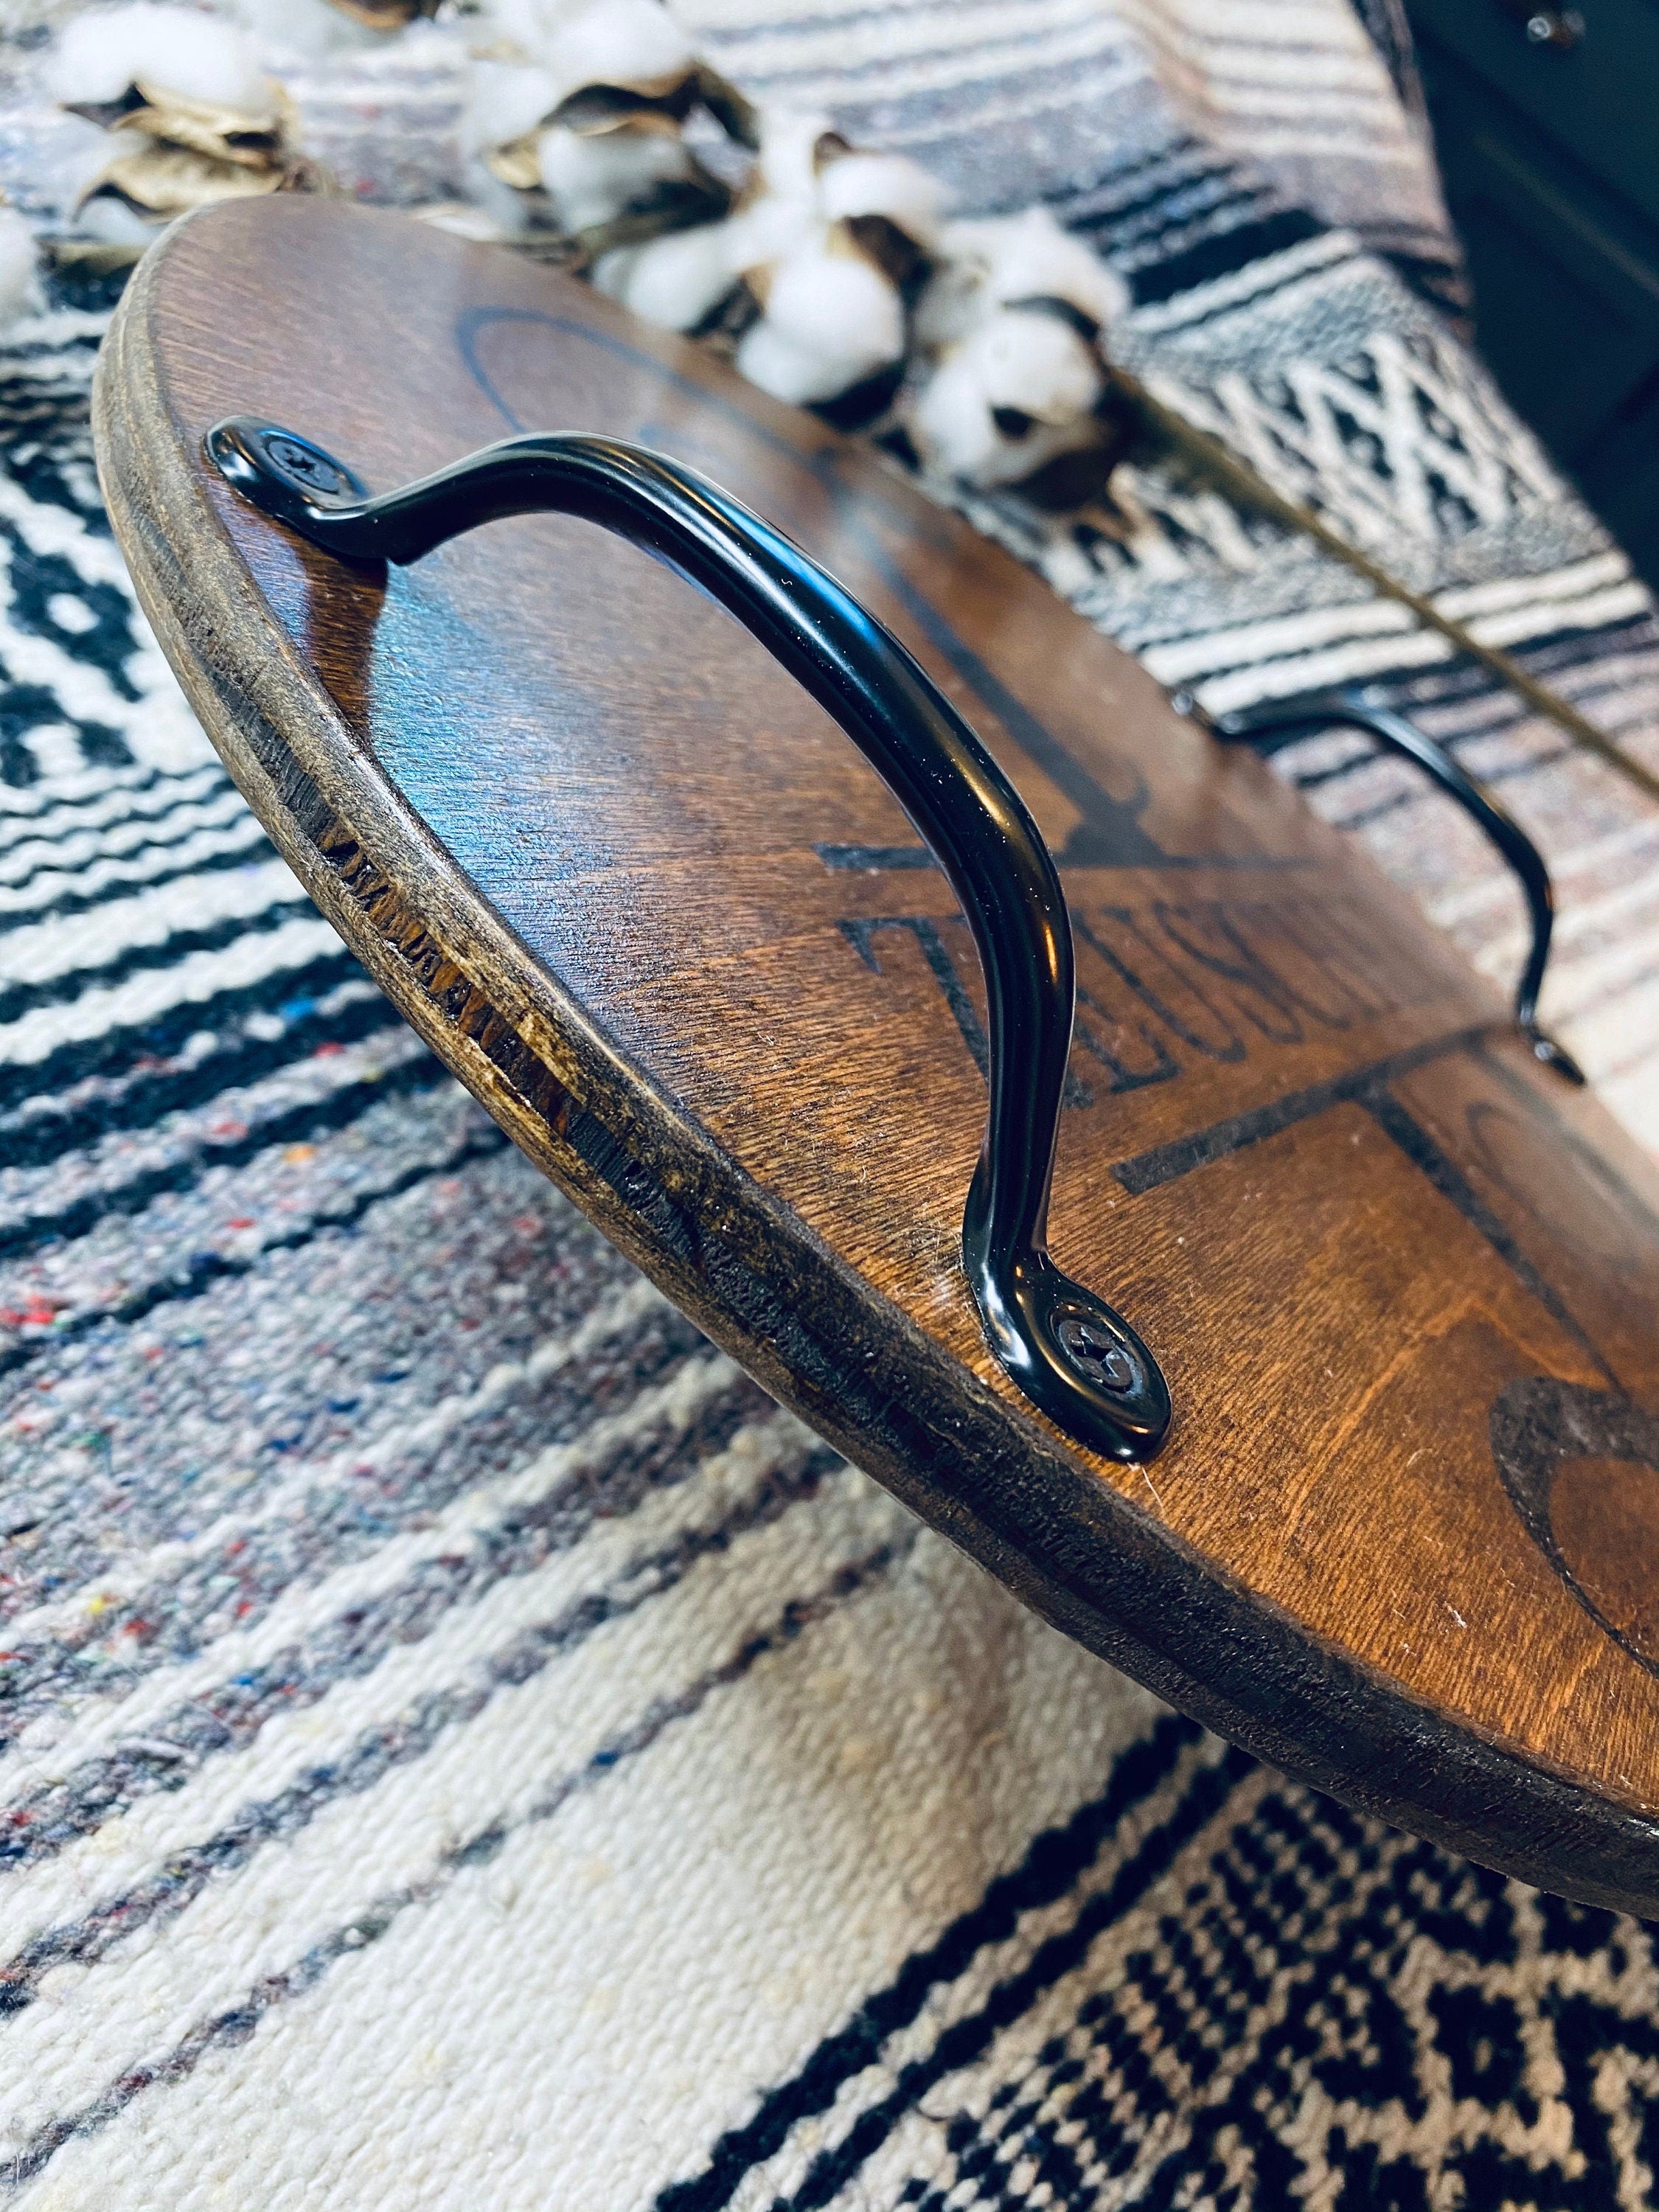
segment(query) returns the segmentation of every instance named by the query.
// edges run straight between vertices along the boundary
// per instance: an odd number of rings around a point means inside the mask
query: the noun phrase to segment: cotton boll
[[[907,410],[911,434],[924,460],[946,473],[973,482],[995,456],[1001,442],[982,386],[971,362],[955,357],[945,359]]]
[[[537,130],[558,101],[553,73],[541,66],[474,58],[471,66],[467,100],[462,127],[465,145],[473,153],[510,144]]]
[[[33,234],[28,222],[15,210],[0,205],[0,328],[9,325],[40,301],[36,279],[36,252]]]
[[[1127,306],[1127,288],[1085,244],[1064,231],[1045,209],[1033,209],[1017,217],[959,222],[945,226],[938,242],[940,257],[957,271],[956,289],[970,295],[977,289],[987,301],[1000,304],[1026,297],[1060,297],[1103,326],[1122,313]]]
[[[819,205],[830,222],[867,215],[883,215],[923,243],[933,234],[945,198],[944,186],[917,164],[902,156],[855,153],[826,162],[817,179]]]
[[[560,98],[586,85],[602,84],[653,91],[665,90],[678,83],[695,64],[695,51],[680,27],[656,0],[598,0],[556,32],[547,47],[547,61],[558,83]]]
[[[855,253],[838,253],[821,248],[793,257],[775,267],[764,299],[767,322],[793,345],[828,361],[854,366],[860,375],[898,359],[904,350],[904,320],[902,303],[893,286],[872,264]]]
[[[1021,412],[1045,423],[1064,423],[1090,411],[1102,395],[1103,377],[1092,347],[1065,320],[1047,313],[1015,310],[995,313],[962,344],[956,359],[976,378],[990,406]]]
[[[931,378],[908,404],[906,417],[913,437],[927,465],[983,488],[1020,483],[1060,456],[1099,445],[1101,434],[1093,411],[1104,389],[1104,376],[1096,350],[1062,316],[1018,307],[993,313],[963,340],[947,349]]]
[[[821,247],[826,228],[811,202],[765,194],[738,206],[726,224],[732,268],[739,273],[764,270],[791,257]]]
[[[666,328],[686,331],[702,322],[736,283],[725,225],[713,224],[669,234],[640,246],[623,248],[605,256],[594,265],[595,287],[645,319]]]
[[[580,137],[560,125],[544,131],[538,141],[538,164],[559,224],[568,232],[578,232],[611,220],[653,185],[688,178],[692,173],[691,155],[678,137],[657,131],[617,131],[593,137]]]
[[[775,396],[803,404],[832,399],[899,358],[904,348],[903,312],[897,294],[878,270],[855,255],[837,254],[819,249],[773,269],[765,295],[766,313],[740,340],[735,361],[741,374]]]
[[[927,467],[986,489],[1018,483],[1059,457],[1095,441],[1093,421],[1087,416],[1050,425],[1025,415],[1026,428],[1018,436],[1001,427],[973,361],[957,354],[945,361],[906,410],[907,426]]]
[[[162,4],[162,0],[131,0],[129,4],[75,16],[64,27],[51,68],[52,89],[60,100],[97,104],[118,99],[135,80],[182,98],[258,115],[269,111],[270,97],[254,41],[244,30],[187,6]]]
[[[761,389],[794,404],[810,404],[834,398],[860,379],[860,373],[802,346],[763,318],[749,328],[738,343],[734,362],[739,373]]]
[[[313,63],[343,52],[361,51],[386,44],[386,34],[349,17],[325,0],[235,0],[234,15],[270,52]]]

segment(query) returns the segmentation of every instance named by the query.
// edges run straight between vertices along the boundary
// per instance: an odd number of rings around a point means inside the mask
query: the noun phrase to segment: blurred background
[[[1531,6],[1526,0],[1407,0],[1407,9],[1450,214],[1466,247],[1478,344],[1507,394],[1613,529],[1650,586],[1659,584],[1659,9],[1650,0],[1583,0],[1582,7]]]

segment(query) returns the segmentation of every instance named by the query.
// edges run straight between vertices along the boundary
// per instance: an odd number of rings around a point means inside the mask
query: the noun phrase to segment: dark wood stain
[[[100,466],[146,608],[210,734],[311,892],[403,1010],[527,1152],[761,1381],[1056,1623],[1227,1734],[1338,1794],[1531,1879],[1593,1900],[1659,1911],[1659,1690],[1641,1583],[1659,1568],[1656,1473],[1627,1422],[1659,1401],[1659,1177],[1593,1103],[1556,1086],[1509,1037],[1501,1001],[1382,879],[1252,760],[1207,744],[1139,670],[1013,562],[833,434],[562,279],[403,221],[330,204],[279,200],[193,217],[142,265],[107,346],[97,395]],[[232,411],[288,422],[386,489],[521,425],[637,437],[706,471],[799,538],[907,642],[997,752],[1060,860],[1079,940],[1079,1008],[1050,1228],[1058,1262],[1118,1304],[1159,1355],[1177,1405],[1170,1444],[1147,1474],[1091,1458],[1031,1411],[988,1355],[957,1261],[961,1208],[983,1122],[983,989],[964,924],[901,812],[836,726],[723,614],[626,546],[562,519],[496,525],[401,573],[347,572],[236,501],[200,459],[202,433]]]

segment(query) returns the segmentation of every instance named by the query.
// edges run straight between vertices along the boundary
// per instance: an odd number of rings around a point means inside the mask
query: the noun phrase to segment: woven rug
[[[1607,2212],[1650,2203],[1659,2175],[1659,1962],[1645,1926],[1552,1900],[1344,1811],[1211,1739],[1042,1626],[765,1399],[605,1245],[441,1073],[301,896],[214,760],[135,611],[96,494],[85,411],[101,306],[61,300],[0,354],[0,2197],[30,2212],[460,2212],[1016,2207]],[[1328,316],[1364,295],[1480,398],[1512,483],[1513,613],[1529,651],[1634,743],[1652,726],[1651,618],[1610,548],[1501,411],[1405,263],[1455,281],[1419,149],[1413,187],[1367,247],[1322,203],[1301,237],[1238,252],[1249,292]],[[1554,1018],[1632,1126],[1652,1128],[1659,821],[1482,684],[1395,659],[1381,665],[1499,769],[1565,878],[1568,923]],[[1342,580],[1217,554],[1225,525],[1169,481],[1146,499],[1176,565],[1093,548],[1067,589],[1118,592],[1114,621],[1181,606],[1199,675],[1363,647]],[[1295,771],[1497,966],[1516,949],[1507,896],[1459,825],[1407,781],[1333,741]],[[915,133],[910,97],[997,104],[994,26],[1014,10],[935,11],[932,88],[885,82],[859,130]],[[1409,111],[1369,50],[1342,41],[1373,118],[1373,174],[1409,143]],[[1143,331],[1223,324],[1212,245],[1200,285],[1144,286]],[[729,6],[714,28],[750,82],[795,33]],[[854,19],[818,15],[788,52],[863,68]],[[1192,155],[1161,216],[1174,259],[1207,219]],[[1128,19],[1048,6],[1042,21],[1081,38]],[[1276,222],[1313,157],[1290,147],[1268,214]]]

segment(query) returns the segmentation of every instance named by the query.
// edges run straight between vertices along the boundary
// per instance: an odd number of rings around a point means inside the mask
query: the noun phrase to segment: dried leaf
[[[933,270],[933,259],[921,246],[891,217],[878,214],[867,214],[844,218],[837,228],[845,231],[859,251],[894,285],[907,307],[913,306]]]
[[[1125,441],[1106,434],[1054,457],[1031,474],[1007,487],[1041,511],[1055,514],[1073,513],[1105,497],[1111,474],[1125,454]]]
[[[266,108],[255,112],[188,99],[139,80],[131,84],[118,100],[100,103],[66,103],[67,110],[110,130],[127,131],[216,160],[255,168],[281,164],[284,127],[290,117],[285,98],[278,94]]]
[[[133,266],[146,250],[136,243],[120,243],[86,238],[58,237],[42,240],[43,252],[58,269],[95,276],[106,275]]]
[[[238,197],[262,196],[283,187],[286,173],[282,168],[252,169],[241,164],[221,161],[186,149],[153,143],[111,163],[81,196],[78,207],[98,196],[112,196],[124,201],[143,216],[160,222],[209,204]]]
[[[691,178],[661,180],[612,220],[578,234],[576,241],[586,263],[596,260],[604,253],[623,246],[642,244],[664,234],[720,220],[728,213],[732,201],[729,189],[701,168]]]
[[[105,129],[118,128],[127,115],[145,104],[136,87],[130,85],[119,98],[101,102],[67,101],[59,104],[64,112],[81,117]]]
[[[702,105],[732,140],[751,151],[758,151],[761,141],[759,111],[734,87],[705,63],[698,62],[695,73],[696,90]]]
[[[295,192],[321,196],[335,196],[338,189],[331,174],[320,164],[308,157],[289,155],[282,167],[276,187],[281,192]]]
[[[549,266],[580,274],[586,264],[577,242],[550,228],[522,233],[510,241],[512,250],[523,258],[539,265]]]
[[[1099,338],[1101,327],[1098,319],[1072,300],[1055,295],[1035,295],[1007,300],[1004,304],[1008,312],[1026,312],[1044,314],[1066,324],[1089,345],[1095,345]]]
[[[400,29],[415,21],[435,15],[441,0],[331,0],[331,3],[340,12],[370,28],[388,33]]]
[[[737,342],[762,315],[763,307],[746,279],[739,278],[702,321],[687,334],[709,343],[729,358],[735,351]]]
[[[652,86],[631,87],[594,84],[582,87],[562,100],[546,120],[582,137],[602,136],[623,130],[675,136],[696,100],[696,77],[689,74],[682,79],[655,80]]]

